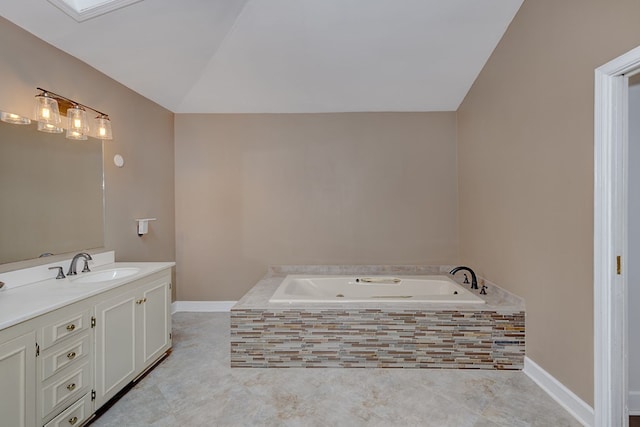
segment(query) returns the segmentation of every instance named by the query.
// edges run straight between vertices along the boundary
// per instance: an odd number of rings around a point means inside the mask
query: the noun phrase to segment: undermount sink
[[[75,278],[70,278],[71,281],[78,283],[96,283],[120,279],[137,274],[140,270],[140,268],[134,267],[123,267],[121,268],[116,268],[105,270],[86,273],[81,273]]]

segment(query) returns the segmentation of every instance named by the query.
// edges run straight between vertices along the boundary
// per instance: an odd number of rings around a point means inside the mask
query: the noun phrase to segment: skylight
[[[119,9],[142,0],[47,0],[77,21],[81,22],[100,15]]]

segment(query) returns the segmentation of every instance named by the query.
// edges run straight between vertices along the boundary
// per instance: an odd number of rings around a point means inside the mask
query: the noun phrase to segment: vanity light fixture
[[[112,138],[112,134],[111,123],[109,118],[106,114],[102,114],[94,119],[96,129],[97,129],[96,133],[96,137],[100,139],[111,140]]]
[[[58,103],[56,99],[51,97],[49,93],[43,90],[42,93],[36,96],[36,108],[35,117],[38,122],[44,125],[51,125],[38,130],[41,130],[47,132],[51,129],[58,128],[61,122],[60,117]]]
[[[68,125],[66,136],[68,139],[83,140],[87,139],[89,131],[89,127],[87,121],[87,114],[85,109],[77,105],[67,110]]]
[[[27,117],[21,116],[17,114],[5,112],[3,111],[1,112],[0,113],[0,120],[4,122],[12,124],[27,125],[31,123],[31,120]]]
[[[66,111],[67,119],[67,139],[84,140],[89,136],[104,140],[113,140],[112,136],[111,123],[108,115],[91,107],[79,103],[63,96],[38,87],[40,94],[36,95],[36,118],[38,121],[38,130],[45,132],[60,133],[64,130],[60,127],[60,115],[59,110]],[[98,114],[94,121],[92,126],[90,126],[87,118],[87,109],[93,111]]]
[[[47,123],[37,122],[37,130],[40,131],[50,133],[61,133],[63,132],[63,128],[50,124]]]

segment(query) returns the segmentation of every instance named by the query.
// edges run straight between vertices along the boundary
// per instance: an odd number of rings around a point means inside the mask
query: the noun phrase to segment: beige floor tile
[[[580,426],[578,422],[521,372],[503,371],[405,369],[257,369],[229,367],[229,315],[225,313],[178,313],[173,316],[173,353],[98,419],[93,423],[93,427],[198,426],[305,426],[374,426],[396,427],[414,426],[455,427]]]

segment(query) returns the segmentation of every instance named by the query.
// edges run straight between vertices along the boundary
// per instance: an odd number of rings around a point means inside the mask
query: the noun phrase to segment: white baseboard
[[[594,427],[594,409],[581,399],[565,386],[533,361],[525,356],[524,368],[523,372],[544,390],[551,397],[571,414],[586,427]]]
[[[633,415],[636,416],[640,415],[640,391],[629,391],[628,400],[629,415]]]
[[[172,314],[178,312],[229,312],[234,304],[235,305],[237,301],[176,301],[172,303],[171,310]]]

